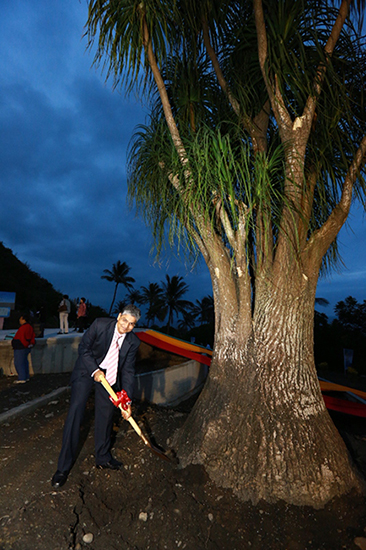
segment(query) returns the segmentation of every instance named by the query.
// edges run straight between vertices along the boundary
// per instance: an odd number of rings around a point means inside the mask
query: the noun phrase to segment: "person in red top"
[[[30,325],[28,316],[24,314],[20,316],[19,321],[20,327],[16,333],[12,341],[12,345],[14,352],[14,362],[15,368],[18,374],[18,379],[13,383],[24,383],[29,381],[29,370],[28,355],[35,343],[35,334],[32,326]]]
[[[77,312],[77,319],[76,326],[78,330],[77,331],[81,333],[83,333],[85,328],[86,315],[87,313],[86,300],[84,297],[80,298],[80,301]]]

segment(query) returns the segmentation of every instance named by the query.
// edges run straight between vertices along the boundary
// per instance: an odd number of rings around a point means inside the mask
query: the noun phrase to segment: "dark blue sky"
[[[114,286],[100,278],[104,268],[110,269],[117,260],[125,261],[131,268],[130,275],[136,279],[136,287],[165,279],[165,274],[183,276],[191,289],[187,298],[194,300],[212,292],[207,268],[203,262],[191,274],[191,269],[168,252],[158,267],[150,253],[152,242],[149,230],[126,206],[126,150],[136,125],[144,123],[146,112],[142,105],[112,89],[98,70],[91,67],[93,57],[86,50],[87,40],[82,37],[87,15],[87,0],[14,0],[1,3],[0,36],[0,142],[0,240],[33,269],[51,282],[57,289],[73,298],[84,295],[93,303],[108,308]],[[366,228],[362,211],[354,210],[351,220],[352,230],[343,229],[340,238],[340,248],[346,267],[319,283],[318,295],[331,301],[331,308],[321,309],[330,316],[335,303],[351,294],[361,301],[366,298]],[[117,298],[122,300],[124,293],[122,288]]]

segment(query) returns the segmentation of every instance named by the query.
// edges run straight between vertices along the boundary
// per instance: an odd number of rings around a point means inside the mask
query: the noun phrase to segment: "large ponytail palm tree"
[[[91,43],[98,37],[97,61],[104,61],[115,81],[147,93],[151,101],[151,123],[137,132],[130,151],[130,195],[151,226],[159,249],[164,236],[201,255],[210,271],[215,307],[215,345],[209,377],[198,401],[175,442],[182,465],[201,462],[218,485],[231,488],[242,499],[275,501],[279,498],[291,503],[321,506],[333,497],[361,487],[360,479],[325,408],[315,370],[313,350],[313,319],[316,288],[320,270],[330,268],[337,254],[336,238],[348,216],[353,198],[365,202],[364,164],[366,155],[365,48],[352,24],[349,2],[273,0],[90,0],[88,26]]]

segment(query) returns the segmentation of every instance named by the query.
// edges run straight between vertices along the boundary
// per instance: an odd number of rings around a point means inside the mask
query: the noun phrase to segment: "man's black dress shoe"
[[[63,486],[66,482],[67,481],[68,473],[60,472],[62,471],[57,470],[55,474],[53,476],[51,483],[54,488],[59,488]]]
[[[105,469],[118,470],[122,469],[123,465],[122,463],[117,460],[113,458],[111,458],[111,460],[103,464],[98,464],[96,467],[99,469]]]

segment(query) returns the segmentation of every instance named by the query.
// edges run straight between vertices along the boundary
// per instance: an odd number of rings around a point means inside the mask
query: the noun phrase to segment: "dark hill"
[[[57,310],[58,305],[63,295],[54,289],[51,283],[29,268],[29,266],[19,260],[13,253],[11,249],[7,248],[0,241],[0,291],[11,292],[16,292],[16,311],[12,313],[11,318],[5,320],[5,327],[14,324],[13,320],[17,320],[20,311],[29,311],[35,313],[40,311],[42,314],[42,320],[46,321],[49,314],[54,315]]]

